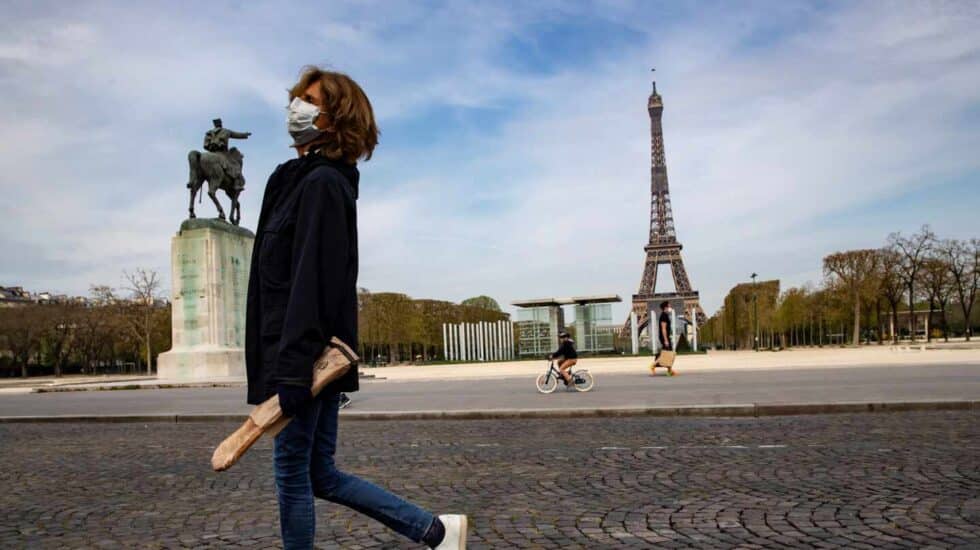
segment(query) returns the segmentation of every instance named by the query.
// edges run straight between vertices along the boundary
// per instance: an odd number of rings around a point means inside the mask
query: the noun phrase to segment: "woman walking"
[[[290,91],[287,123],[298,157],[280,165],[270,177],[265,190],[256,234],[249,280],[246,327],[246,356],[249,404],[257,404],[277,394],[283,413],[293,419],[275,438],[273,458],[283,544],[287,550],[313,548],[315,529],[314,496],[346,506],[377,520],[410,539],[438,549],[465,549],[467,518],[463,515],[437,516],[371,483],[337,469],[334,460],[338,431],[339,394],[358,390],[358,374],[356,366],[314,398],[311,392],[314,362],[333,336],[355,348],[357,343],[357,289],[358,260],[356,207],[359,179],[357,160],[370,158],[379,137],[370,102],[359,85],[346,75],[309,66]]]

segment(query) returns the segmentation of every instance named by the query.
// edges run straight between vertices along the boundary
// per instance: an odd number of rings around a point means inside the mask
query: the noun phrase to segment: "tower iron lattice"
[[[698,291],[693,290],[681,255],[682,245],[677,239],[671,204],[667,174],[662,123],[663,105],[662,97],[657,93],[655,81],[648,102],[648,109],[651,125],[651,189],[649,241],[645,247],[646,259],[638,293],[632,296],[632,311],[636,313],[638,333],[648,326],[650,306],[666,300],[676,304],[683,301],[683,310],[678,312],[700,324],[707,320],[700,305]],[[656,286],[658,269],[662,265],[668,265],[671,270],[675,288],[675,292],[657,292]],[[628,319],[623,331],[628,333],[631,327]]]

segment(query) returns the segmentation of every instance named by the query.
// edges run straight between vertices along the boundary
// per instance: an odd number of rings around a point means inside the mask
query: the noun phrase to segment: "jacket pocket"
[[[291,245],[279,231],[267,231],[262,236],[262,241],[259,252],[259,271],[262,289],[277,290],[288,289],[290,280],[291,262]]]

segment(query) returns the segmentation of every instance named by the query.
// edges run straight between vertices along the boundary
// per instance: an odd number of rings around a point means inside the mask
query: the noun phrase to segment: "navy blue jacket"
[[[561,357],[566,360],[569,359],[577,359],[577,353],[574,346],[574,342],[570,337],[560,343],[559,348],[549,356],[552,359],[559,357]]]
[[[358,257],[356,207],[359,173],[356,166],[328,159],[318,154],[310,154],[279,165],[269,179],[264,194],[251,261],[246,314],[245,354],[248,383],[248,403],[257,404],[274,395],[278,384],[311,387],[314,363],[332,337],[338,337],[352,348],[357,350],[357,293]],[[323,394],[358,390],[358,373],[355,365],[343,377],[326,388]]]

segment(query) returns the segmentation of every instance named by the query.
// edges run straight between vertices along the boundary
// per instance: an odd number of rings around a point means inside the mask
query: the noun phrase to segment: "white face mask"
[[[301,146],[306,144],[320,136],[323,131],[318,128],[314,122],[321,112],[319,107],[296,96],[291,102],[287,109],[287,128],[294,141],[294,146]]]

